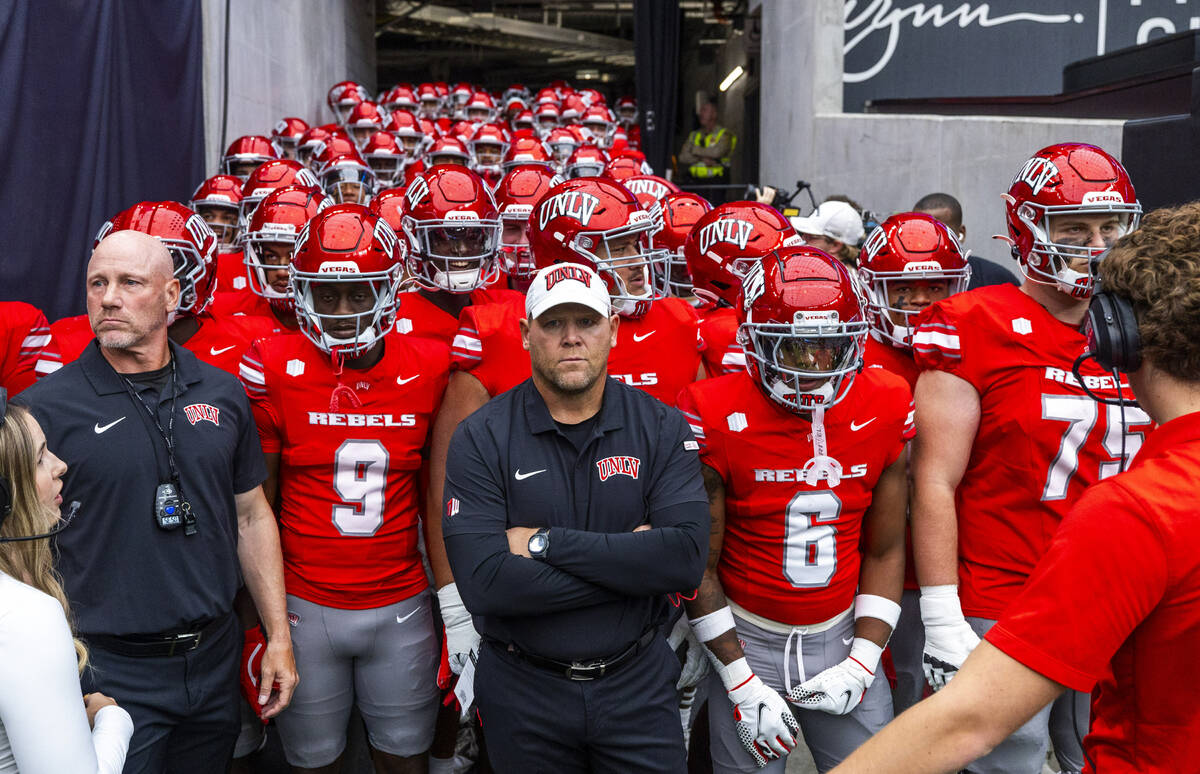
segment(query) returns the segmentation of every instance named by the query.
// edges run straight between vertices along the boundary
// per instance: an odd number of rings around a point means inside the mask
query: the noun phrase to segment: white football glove
[[[921,587],[920,607],[926,638],[923,654],[923,668],[927,682],[935,691],[945,687],[972,651],[979,644],[980,639],[965,620],[957,594],[957,587],[953,585]]]
[[[681,616],[675,625],[668,638],[668,644],[674,652],[678,653],[681,646],[687,647],[676,688],[680,690],[697,686],[710,670],[709,660],[706,653],[706,649],[695,636],[686,616]]]
[[[456,584],[451,583],[437,591],[441,615],[444,625],[449,665],[453,674],[460,675],[465,665],[472,655],[478,653],[480,637],[474,628],[471,615],[465,607],[457,590]]]
[[[795,747],[800,733],[799,725],[782,697],[766,685],[751,671],[744,657],[720,668],[720,674],[734,708],[734,718],[739,740],[760,768],[772,760],[783,757]]]
[[[882,652],[882,648],[869,640],[856,637],[848,657],[841,662],[824,670],[812,678],[792,688],[787,697],[792,704],[805,709],[819,710],[834,715],[845,715],[857,707],[866,691],[873,682]]]

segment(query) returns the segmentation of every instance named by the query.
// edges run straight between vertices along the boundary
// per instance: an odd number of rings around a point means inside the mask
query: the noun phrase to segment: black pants
[[[115,699],[131,716],[135,726],[123,774],[209,774],[227,771],[240,727],[237,673],[243,635],[232,614],[225,624],[193,651],[177,655],[160,657],[132,657],[113,653],[94,646],[89,647],[90,664],[80,679],[86,692],[98,691]]]
[[[640,773],[669,774],[686,772],[686,758],[675,685],[680,669],[679,661],[662,637],[658,637],[617,672],[591,681],[573,681],[532,666],[489,642],[481,648],[475,679],[476,700],[490,761],[497,774]]]

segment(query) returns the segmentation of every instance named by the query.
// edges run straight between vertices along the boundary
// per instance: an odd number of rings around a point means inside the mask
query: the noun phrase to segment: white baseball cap
[[[857,245],[864,235],[864,229],[861,216],[852,206],[843,201],[824,201],[809,217],[794,217],[789,220],[799,234],[814,234],[821,235],[852,246]]]
[[[581,304],[606,317],[611,316],[611,301],[607,286],[594,270],[584,265],[575,263],[557,263],[538,271],[527,291],[525,307],[527,319],[534,320],[553,307],[564,304]]]

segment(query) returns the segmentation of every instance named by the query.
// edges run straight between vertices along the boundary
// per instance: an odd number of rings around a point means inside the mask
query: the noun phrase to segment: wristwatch
[[[541,528],[528,539],[528,550],[531,557],[535,559],[544,559],[547,553],[549,545],[548,528]]]

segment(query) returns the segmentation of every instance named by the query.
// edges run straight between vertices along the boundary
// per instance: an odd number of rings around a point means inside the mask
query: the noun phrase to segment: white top
[[[0,774],[119,774],[123,767],[133,726],[130,716],[123,708],[108,706],[96,713],[94,730],[90,731],[78,677],[77,656],[62,607],[57,600],[0,572]]]

